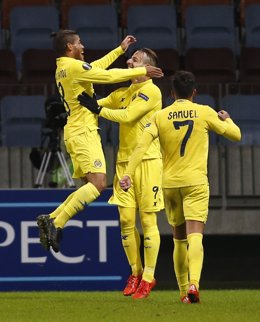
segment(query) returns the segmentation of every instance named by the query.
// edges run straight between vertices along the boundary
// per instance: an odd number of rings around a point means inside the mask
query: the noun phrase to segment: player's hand
[[[121,46],[124,51],[126,51],[130,45],[131,45],[136,42],[136,38],[135,37],[131,35],[127,35],[121,43]]]
[[[82,92],[78,97],[78,99],[81,105],[85,107],[92,112],[96,114],[99,114],[102,108],[102,107],[98,105],[95,93],[94,92],[93,97],[90,97],[86,92]]]
[[[129,176],[125,175],[119,182],[119,184],[122,190],[127,191],[128,191],[128,190],[131,186],[131,180]]]
[[[230,118],[230,117],[229,113],[223,110],[222,110],[218,112],[218,115],[220,119],[224,121],[228,118]]]
[[[164,76],[164,75],[161,69],[160,68],[148,65],[145,66],[145,67],[147,71],[146,75],[151,78],[160,78]]]

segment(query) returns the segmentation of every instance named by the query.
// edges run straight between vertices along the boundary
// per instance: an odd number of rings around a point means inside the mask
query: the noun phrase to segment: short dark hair
[[[54,32],[50,35],[53,39],[53,47],[56,52],[58,56],[63,56],[66,52],[68,43],[74,43],[75,39],[75,36],[78,36],[77,32],[73,30],[59,30],[58,32]]]
[[[173,90],[178,98],[186,99],[192,96],[193,91],[196,87],[196,83],[194,74],[190,72],[181,70],[176,72],[175,73],[172,80],[172,84]]]
[[[148,48],[143,48],[136,50],[138,51],[146,54],[148,59],[147,60],[147,64],[148,62],[151,66],[155,66],[155,68],[158,64],[158,57],[157,55],[152,49]]]

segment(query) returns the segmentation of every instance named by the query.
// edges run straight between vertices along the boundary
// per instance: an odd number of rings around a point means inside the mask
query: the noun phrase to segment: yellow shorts
[[[116,173],[114,178],[113,189],[113,196],[109,199],[109,203],[118,205],[123,207],[132,208],[139,208],[139,211],[150,212],[155,212],[159,211],[164,208],[161,184],[162,184],[162,159],[150,159],[148,160],[143,160],[139,166],[137,167],[131,188],[126,192],[121,189],[119,185],[119,181],[122,177],[125,172],[128,162],[116,164]]]
[[[187,220],[193,220],[200,221],[206,223],[208,214],[209,196],[209,185],[196,185],[198,186],[193,186],[177,188],[164,188],[163,191],[164,196],[165,208],[169,224],[173,226],[178,226],[182,224]]]
[[[97,130],[86,130],[86,132],[72,137],[66,140],[65,141],[66,150],[70,155],[72,162],[74,171],[73,178],[80,178],[84,177],[88,173],[106,173],[106,165],[100,137]]]

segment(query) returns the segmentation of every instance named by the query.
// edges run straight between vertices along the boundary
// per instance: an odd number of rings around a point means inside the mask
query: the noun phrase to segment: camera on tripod
[[[54,95],[46,100],[45,105],[46,120],[45,127],[43,135],[44,139],[44,142],[46,139],[47,143],[47,146],[49,149],[58,150],[60,149],[60,146],[61,132],[66,124],[67,120],[67,114],[65,110],[64,106],[59,96],[60,95]],[[46,146],[46,142],[43,143],[44,146]]]
[[[59,95],[54,95],[47,99],[45,103],[46,120],[45,127],[43,131],[43,139],[42,148],[44,151],[39,170],[35,183],[35,187],[41,187],[45,176],[47,171],[51,171],[56,168],[60,165],[62,167],[63,171],[68,183],[69,187],[76,187],[70,173],[66,160],[60,146],[61,136],[62,131],[67,121],[67,114],[64,107]]]

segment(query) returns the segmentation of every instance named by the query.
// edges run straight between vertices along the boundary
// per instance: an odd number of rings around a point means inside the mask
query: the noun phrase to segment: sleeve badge
[[[137,95],[146,101],[150,100],[148,99],[150,98],[146,95],[142,93],[140,93]]]
[[[91,70],[92,68],[93,67],[89,64],[85,62],[84,62],[82,66],[83,68],[83,69],[87,70]]]

